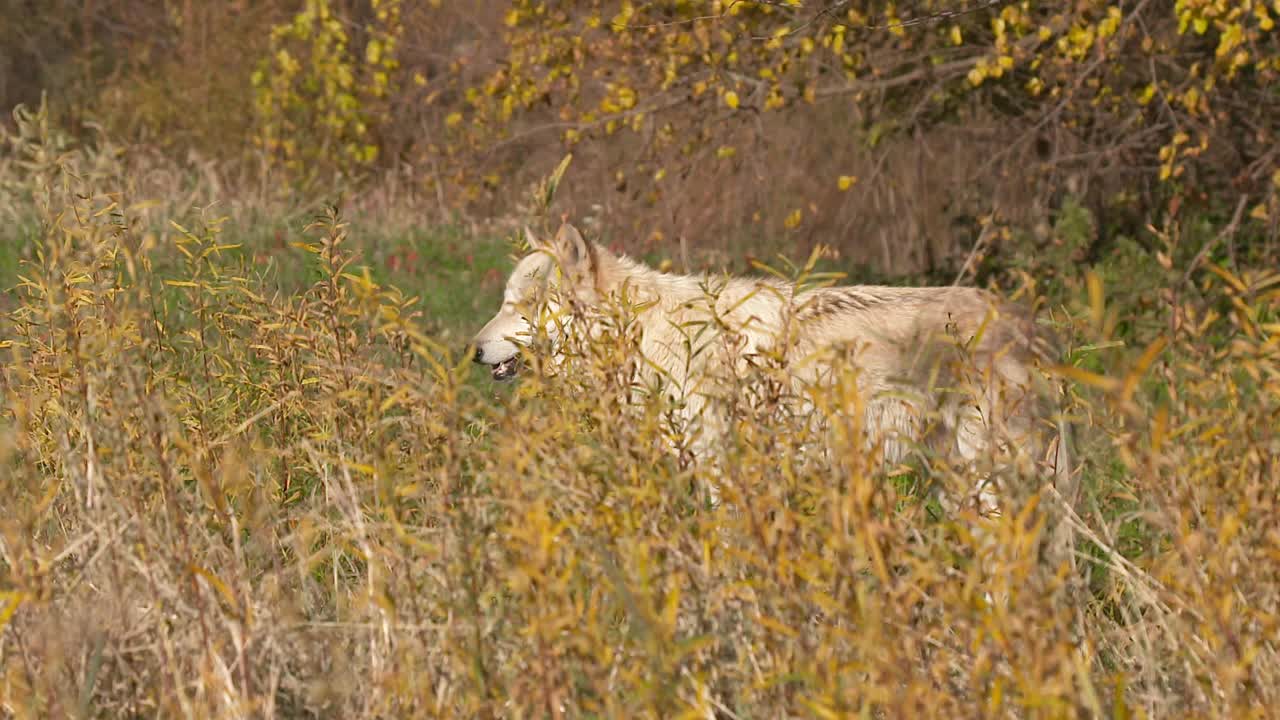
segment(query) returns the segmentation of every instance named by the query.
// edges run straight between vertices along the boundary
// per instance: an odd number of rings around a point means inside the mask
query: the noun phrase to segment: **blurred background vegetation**
[[[0,716],[611,717],[1264,717],[1280,700],[1280,437],[1280,29],[1280,2],[1259,0],[1118,1],[482,0],[0,0],[0,499]],[[741,470],[724,492],[743,512],[706,512],[687,490],[714,478],[657,450],[667,439],[658,413],[622,424],[606,367],[497,389],[459,353],[498,301],[516,228],[557,222],[562,214],[605,244],[677,270],[748,269],[753,258],[799,260],[824,245],[823,267],[863,281],[987,284],[1037,304],[1060,336],[1085,493],[1068,522],[1078,537],[1078,568],[1060,568],[1036,557],[1038,497],[1020,498],[991,529],[1001,546],[988,563],[964,524],[926,512],[918,470],[860,468],[849,478],[805,463],[810,441],[784,420],[752,417],[728,452]],[[574,158],[547,218],[529,192],[569,152]],[[938,481],[972,481],[941,467]]]
[[[55,123],[83,143],[107,136],[127,153],[153,152],[190,173],[218,179],[218,190],[288,199],[304,188],[336,196],[392,195],[425,223],[514,216],[530,184],[571,150],[576,156],[559,208],[630,251],[662,253],[688,266],[723,264],[748,252],[805,254],[818,241],[838,249],[849,264],[889,275],[953,276],[964,261],[1018,253],[1088,263],[1144,239],[1145,226],[1190,214],[1226,223],[1239,201],[1256,243],[1237,243],[1232,251],[1273,259],[1280,212],[1276,205],[1280,55],[1279,6],[1260,0],[1017,2],[691,2],[617,2],[326,0],[206,3],[172,0],[4,1],[0,25],[0,107],[35,106],[46,93]],[[1058,218],[1079,211],[1086,237],[1067,244],[1051,230]]]

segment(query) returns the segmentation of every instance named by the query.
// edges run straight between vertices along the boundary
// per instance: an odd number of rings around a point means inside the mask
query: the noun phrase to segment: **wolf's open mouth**
[[[516,375],[518,368],[520,357],[518,354],[510,358],[492,366],[491,371],[492,378],[499,381],[511,379]]]

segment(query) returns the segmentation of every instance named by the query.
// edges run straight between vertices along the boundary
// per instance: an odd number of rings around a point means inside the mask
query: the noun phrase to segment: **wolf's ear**
[[[547,244],[538,238],[532,230],[528,226],[524,226],[523,230],[525,242],[527,246],[526,250],[531,252],[541,250],[548,250]]]
[[[579,231],[571,225],[566,223],[559,228],[554,240],[554,248],[561,261],[567,265],[576,265],[590,261],[590,249]]]

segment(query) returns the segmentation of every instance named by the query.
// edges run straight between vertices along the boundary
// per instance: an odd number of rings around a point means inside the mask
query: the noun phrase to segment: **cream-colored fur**
[[[568,302],[587,313],[565,313],[590,325],[592,312],[624,301],[639,330],[638,381],[648,387],[658,386],[682,402],[685,419],[703,424],[698,453],[712,453],[725,419],[708,404],[760,364],[782,369],[798,388],[831,385],[844,370],[854,369],[869,447],[882,446],[886,462],[900,461],[918,442],[977,465],[994,448],[1030,461],[1044,462],[1050,472],[1065,478],[1069,472],[1065,442],[1039,443],[1043,393],[1034,392],[1033,361],[1044,353],[1029,316],[990,293],[972,288],[913,288],[878,286],[825,287],[803,290],[781,280],[665,274],[585,241],[575,228],[565,224],[550,243],[528,236],[533,252],[519,261],[508,282],[501,310],[475,337],[476,361],[490,366],[496,379],[514,376],[521,350],[535,330],[527,318],[534,297],[545,297],[554,311]],[[996,501],[990,490],[978,489],[980,509],[993,510]],[[563,330],[563,322],[545,325],[552,337]]]

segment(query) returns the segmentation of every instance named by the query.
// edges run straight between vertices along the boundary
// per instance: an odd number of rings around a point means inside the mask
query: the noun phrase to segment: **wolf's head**
[[[586,241],[574,227],[565,223],[550,242],[539,239],[526,229],[526,239],[532,251],[519,261],[508,279],[501,308],[473,339],[476,350],[473,360],[490,367],[493,379],[506,380],[515,376],[521,358],[521,347],[528,344],[536,330],[533,318],[540,318],[542,327],[553,342],[567,320],[560,311],[564,301],[571,299],[592,303],[598,296],[599,263],[602,251]]]

